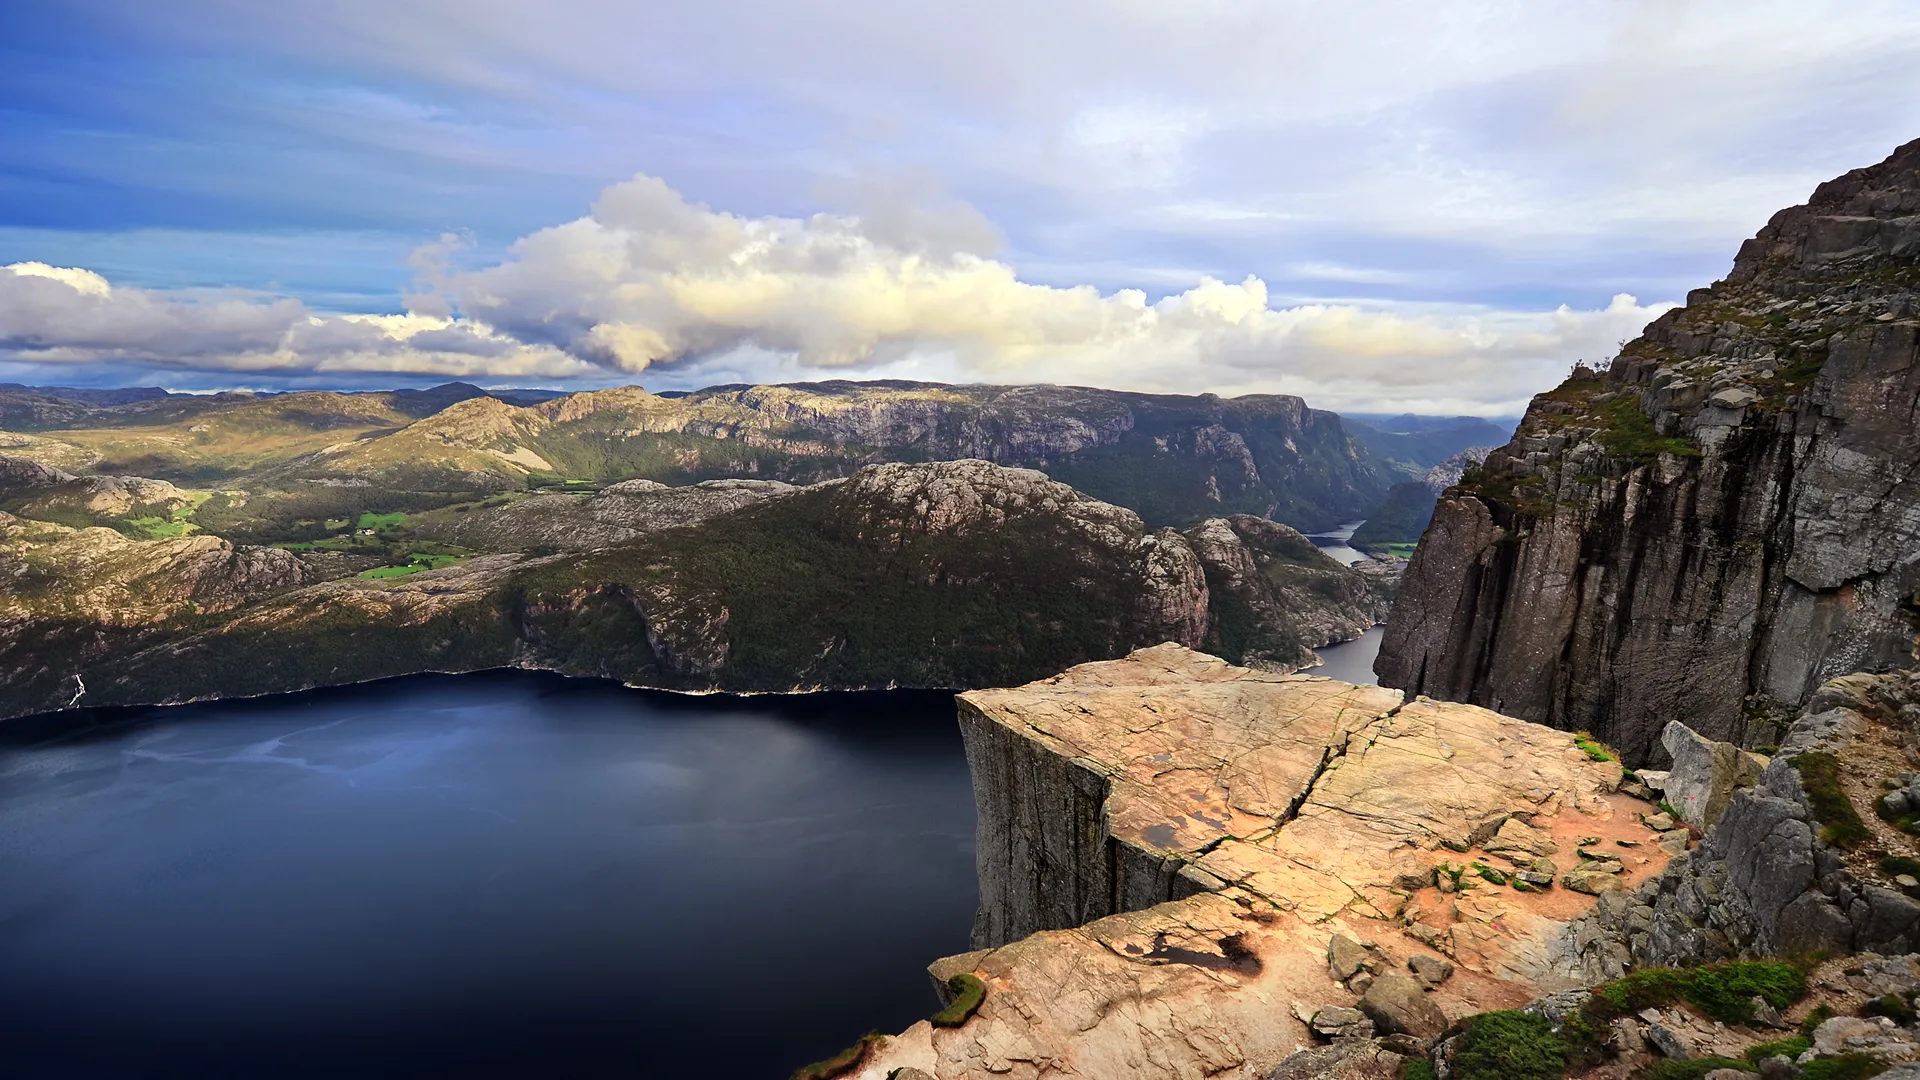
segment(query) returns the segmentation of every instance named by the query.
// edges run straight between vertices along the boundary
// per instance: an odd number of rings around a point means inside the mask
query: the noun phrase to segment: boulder
[[[1298,1052],[1281,1061],[1272,1071],[1266,1074],[1265,1080],[1391,1080],[1399,1075],[1404,1059],[1375,1039],[1349,1039],[1332,1045]]]
[[[1497,833],[1482,846],[1488,853],[1499,857],[1519,867],[1530,868],[1536,858],[1551,856],[1557,852],[1558,846],[1549,834],[1531,827],[1512,817],[1502,823]]]
[[[1581,867],[1566,871],[1561,877],[1561,884],[1568,889],[1592,895],[1624,890],[1624,885],[1619,875],[1621,871],[1619,864],[1605,864],[1589,863]]]
[[[1410,958],[1408,965],[1414,976],[1427,985],[1438,987],[1454,974],[1455,968],[1452,962],[1440,957],[1424,954],[1419,954]]]
[[[1437,1038],[1448,1026],[1446,1015],[1426,995],[1422,983],[1413,978],[1396,974],[1388,974],[1376,977],[1359,1002],[1359,1009],[1372,1019],[1377,1030],[1387,1034],[1404,1033],[1423,1040]]]
[[[1768,760],[1727,742],[1706,739],[1678,721],[1670,721],[1662,733],[1662,744],[1674,760],[1664,788],[1666,799],[1687,823],[1703,829],[1710,828],[1722,815],[1734,790],[1759,783]]]
[[[1345,982],[1366,967],[1371,957],[1368,950],[1358,941],[1347,934],[1334,934],[1329,942],[1328,951],[1329,974],[1337,982]]]
[[[1694,1049],[1687,1039],[1664,1023],[1650,1023],[1646,1030],[1646,1040],[1667,1059],[1686,1060],[1694,1057]]]
[[[1374,1026],[1371,1020],[1358,1009],[1340,1006],[1327,1006],[1314,1013],[1309,1026],[1315,1033],[1331,1039],[1356,1037],[1369,1038],[1374,1035]]]

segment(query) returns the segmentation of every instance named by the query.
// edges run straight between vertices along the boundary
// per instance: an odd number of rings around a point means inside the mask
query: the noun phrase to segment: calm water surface
[[[1324,553],[1345,565],[1350,566],[1370,558],[1366,554],[1350,546],[1349,542],[1353,534],[1365,521],[1361,520],[1345,524],[1330,533],[1304,534]]]
[[[1323,659],[1323,665],[1303,670],[1304,674],[1328,677],[1360,685],[1377,685],[1378,680],[1373,671],[1373,664],[1379,650],[1385,627],[1375,626],[1354,641],[1322,646],[1315,650]]]
[[[949,695],[828,695],[799,699],[687,699],[531,674],[407,678],[350,690],[115,714],[111,726],[53,741],[0,725],[0,1075],[16,1077],[532,1075],[780,1077],[873,1029],[897,1030],[937,1008],[923,964],[966,948],[975,899],[972,796]]]

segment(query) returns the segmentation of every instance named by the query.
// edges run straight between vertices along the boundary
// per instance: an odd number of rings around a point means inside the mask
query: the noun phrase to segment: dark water
[[[1360,685],[1376,685],[1378,680],[1373,671],[1373,664],[1379,650],[1384,628],[1377,625],[1364,633],[1362,637],[1353,641],[1319,647],[1315,651],[1323,658],[1324,664],[1305,670],[1304,674],[1324,676]]]
[[[282,1076],[782,1076],[876,1028],[896,1031],[937,1008],[923,964],[966,947],[975,900],[972,794],[948,695],[910,694],[691,700],[551,677],[508,674],[402,679],[359,689],[121,714],[109,729],[29,746],[0,726],[0,1074],[11,1077]]]
[[[1344,524],[1336,531],[1306,535],[1323,553],[1348,566],[1369,559],[1366,554],[1350,546],[1349,542],[1353,534],[1364,522],[1364,520]]]

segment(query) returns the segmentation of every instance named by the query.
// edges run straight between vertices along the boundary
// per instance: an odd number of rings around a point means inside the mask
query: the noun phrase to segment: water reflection
[[[687,699],[529,674],[408,678],[358,689],[114,715],[114,727],[49,742],[0,748],[0,1046],[10,1076],[167,1075],[671,1074],[692,1064],[738,1076],[780,1076],[875,1027],[895,1031],[937,1007],[922,965],[966,946],[975,900],[972,797],[947,694],[828,695],[803,699]]]

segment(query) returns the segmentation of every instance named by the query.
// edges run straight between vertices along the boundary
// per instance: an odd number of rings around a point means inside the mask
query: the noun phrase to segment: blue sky
[[[1909,3],[1240,3],[1223,1],[941,5],[869,2],[539,3],[16,0],[0,8],[0,249],[0,380],[178,386],[417,385],[459,376],[488,384],[685,386],[717,381],[879,376],[1086,383],[1149,390],[1300,393],[1329,407],[1507,412],[1579,358],[1604,358],[1664,306],[1724,272],[1739,241],[1825,178],[1876,161],[1920,132],[1920,10]]]

